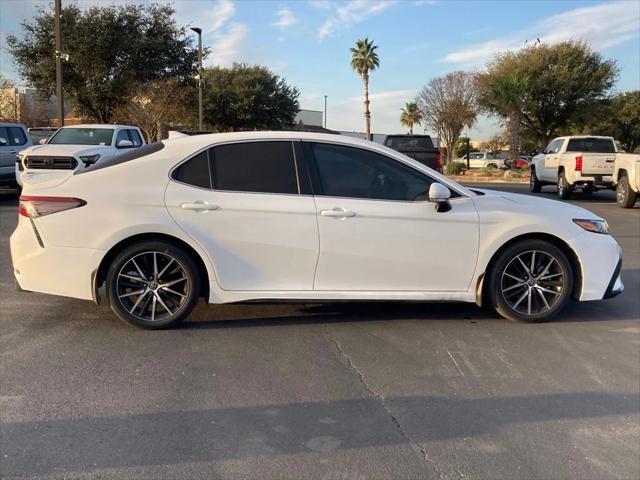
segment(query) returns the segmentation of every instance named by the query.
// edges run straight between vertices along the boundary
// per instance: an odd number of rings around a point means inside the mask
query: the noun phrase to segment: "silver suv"
[[[16,157],[20,151],[33,145],[32,140],[25,126],[21,124],[5,123],[0,123],[0,186],[17,187],[15,171]]]

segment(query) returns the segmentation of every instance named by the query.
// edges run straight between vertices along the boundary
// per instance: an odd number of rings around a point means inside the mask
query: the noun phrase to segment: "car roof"
[[[26,128],[24,124],[19,123],[1,122],[0,123],[0,127],[17,126],[21,127]]]
[[[110,128],[114,129],[117,128],[138,128],[132,125],[110,124],[79,124],[77,125],[66,125],[61,128]]]

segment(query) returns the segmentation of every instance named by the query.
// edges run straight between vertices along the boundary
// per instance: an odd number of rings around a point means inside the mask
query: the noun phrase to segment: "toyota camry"
[[[571,300],[600,300],[621,293],[621,249],[608,232],[607,222],[586,210],[566,203],[520,195],[465,188],[416,161],[381,145],[343,136],[293,132],[249,132],[182,137],[144,146],[128,154],[74,171],[26,174],[19,206],[19,221],[10,243],[15,278],[19,289],[103,302],[123,321],[145,328],[167,328],[187,318],[200,297],[213,304],[249,301],[326,301],[347,300],[458,301],[489,305],[507,319],[533,322],[551,319]]]

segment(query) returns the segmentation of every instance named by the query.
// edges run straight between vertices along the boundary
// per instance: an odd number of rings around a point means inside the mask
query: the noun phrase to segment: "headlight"
[[[95,154],[93,155],[81,156],[79,157],[85,165],[87,167],[95,163],[99,160],[100,156],[100,154]]]
[[[590,232],[602,234],[609,234],[609,227],[606,221],[604,220],[577,219],[576,219],[573,219],[573,222],[582,228]]]

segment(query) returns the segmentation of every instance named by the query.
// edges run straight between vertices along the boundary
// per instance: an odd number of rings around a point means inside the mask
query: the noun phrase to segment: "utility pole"
[[[197,27],[191,27],[191,30],[198,34],[198,98],[199,106],[198,104],[199,112],[199,130],[202,131],[203,129],[203,80],[202,75],[203,71],[202,66],[203,53],[202,44],[202,29]]]
[[[56,50],[55,54],[56,64],[56,88],[57,106],[58,126],[60,127],[64,126],[64,110],[63,87],[63,42],[61,26],[61,0],[55,0],[55,46]]]
[[[326,130],[327,126],[327,95],[324,95],[324,127]]]

